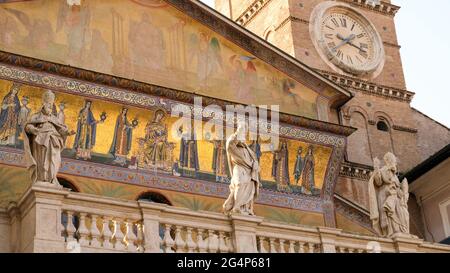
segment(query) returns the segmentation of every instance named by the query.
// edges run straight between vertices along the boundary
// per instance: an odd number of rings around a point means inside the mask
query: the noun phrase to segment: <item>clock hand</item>
[[[346,44],[351,42],[356,36],[355,34],[351,34],[349,37],[345,38],[342,35],[338,34],[337,33],[337,37],[341,40],[343,41],[338,45],[332,49],[332,51],[336,51],[339,48]]]
[[[338,34],[337,35],[337,36],[340,40],[347,41],[345,42],[352,46],[358,49],[363,52],[367,52],[364,50],[360,47],[351,42],[356,36],[355,34],[350,35],[348,38],[344,38],[342,35]]]

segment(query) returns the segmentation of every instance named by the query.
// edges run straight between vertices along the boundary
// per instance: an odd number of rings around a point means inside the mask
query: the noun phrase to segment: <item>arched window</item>
[[[137,199],[139,202],[139,200],[146,201],[163,204],[172,205],[170,201],[163,195],[155,192],[153,192],[149,191],[151,192],[146,192],[141,194]]]
[[[71,182],[64,178],[58,177],[58,181],[63,187],[64,188],[69,189],[73,192],[79,192],[78,188],[72,183]]]
[[[386,122],[384,121],[378,121],[377,125],[377,129],[384,132],[389,132],[389,128]]]

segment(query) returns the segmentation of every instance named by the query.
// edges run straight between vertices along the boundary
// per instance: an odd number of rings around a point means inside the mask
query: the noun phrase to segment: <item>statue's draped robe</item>
[[[224,212],[228,214],[232,212],[236,212],[245,214],[254,215],[253,206],[254,201],[259,194],[259,164],[256,155],[248,146],[248,145],[236,139],[236,135],[234,133],[227,141],[226,147],[227,151],[228,162],[232,176],[230,186],[230,194],[223,206]]]
[[[66,137],[69,134],[66,125],[60,123],[55,115],[44,115],[41,111],[40,113],[35,114],[26,122],[25,126],[24,143],[25,159],[28,169],[30,170],[32,182],[48,182],[56,184],[59,184],[56,176],[61,164],[61,152],[64,148]],[[36,128],[40,131],[37,135],[31,134],[30,130],[31,126]]]
[[[131,150],[132,138],[132,131],[131,124],[128,122],[127,117],[120,114],[117,119],[115,128],[114,133],[113,142],[110,149],[110,154],[116,156],[124,156],[128,155],[129,151]]]
[[[311,191],[315,188],[314,173],[314,165],[315,165],[313,156],[309,154],[306,155],[304,159],[303,168],[303,179],[302,184],[303,188],[309,191]]]
[[[280,150],[275,152],[273,156],[272,171],[272,177],[274,177],[275,181],[281,185],[286,186],[290,184],[289,171],[288,163],[289,159],[288,151],[287,147],[282,144],[283,145]]]
[[[77,127],[76,135],[73,148],[78,151],[76,153],[83,157],[90,158],[90,150],[94,147],[96,140],[96,131],[97,123],[93,115],[92,111],[88,108],[83,108],[79,113]]]
[[[402,191],[397,175],[386,167],[380,169],[376,169],[369,181],[369,199],[370,217],[373,227],[377,233],[383,236],[391,236],[396,233],[409,233],[409,215],[406,204],[407,200]]]
[[[0,116],[0,143],[5,144],[15,144],[15,141],[20,133],[18,129],[18,117],[20,109],[20,103],[17,94],[15,96],[11,90],[4,98],[1,105],[0,104],[1,109]]]
[[[199,169],[198,153],[197,144],[197,140],[195,139],[195,135],[190,139],[188,139],[189,134],[185,134],[181,137],[180,152],[179,161],[182,167],[189,168],[198,171]]]

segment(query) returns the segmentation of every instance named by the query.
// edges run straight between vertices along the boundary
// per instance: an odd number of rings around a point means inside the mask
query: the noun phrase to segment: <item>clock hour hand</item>
[[[356,37],[355,34],[350,35],[348,38],[344,38],[342,35],[338,34],[337,35],[338,39],[342,40],[344,41],[342,42],[347,41],[346,43],[350,44],[349,45],[354,47],[358,49],[363,52],[367,52],[365,50],[351,42],[351,40],[352,40]]]
[[[355,34],[351,34],[349,37],[345,38],[342,35],[338,34],[337,33],[337,37],[341,40],[343,41],[338,45],[331,50],[335,51],[342,46],[348,43],[352,43],[350,42],[356,37]]]

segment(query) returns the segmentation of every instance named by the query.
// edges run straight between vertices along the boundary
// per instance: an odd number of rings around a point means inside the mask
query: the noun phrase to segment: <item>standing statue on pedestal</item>
[[[52,91],[48,90],[43,95],[43,104],[39,112],[33,114],[29,120],[25,123],[24,146],[26,163],[31,175],[32,183],[40,182],[52,184],[59,187],[57,176],[61,163],[61,152],[65,146],[65,141],[68,136],[75,134],[75,132],[69,130],[65,124],[60,123],[54,110],[55,95]]]
[[[390,237],[397,234],[409,234],[409,216],[407,204],[409,196],[408,189],[408,183],[405,178],[401,184],[397,176],[397,161],[395,155],[391,153],[388,153],[384,156],[385,166],[380,169],[380,162],[376,157],[374,160],[374,171],[369,181],[369,201],[370,217],[373,227],[378,234],[384,237]]]
[[[230,195],[223,205],[224,213],[227,214],[235,213],[247,215],[254,215],[253,208],[253,204],[259,193],[260,182],[259,181],[259,174],[260,168],[257,157],[256,155],[244,141],[238,139],[244,129],[243,124],[239,124],[237,131],[229,137],[226,143],[226,147],[228,162],[232,176],[230,186]]]

